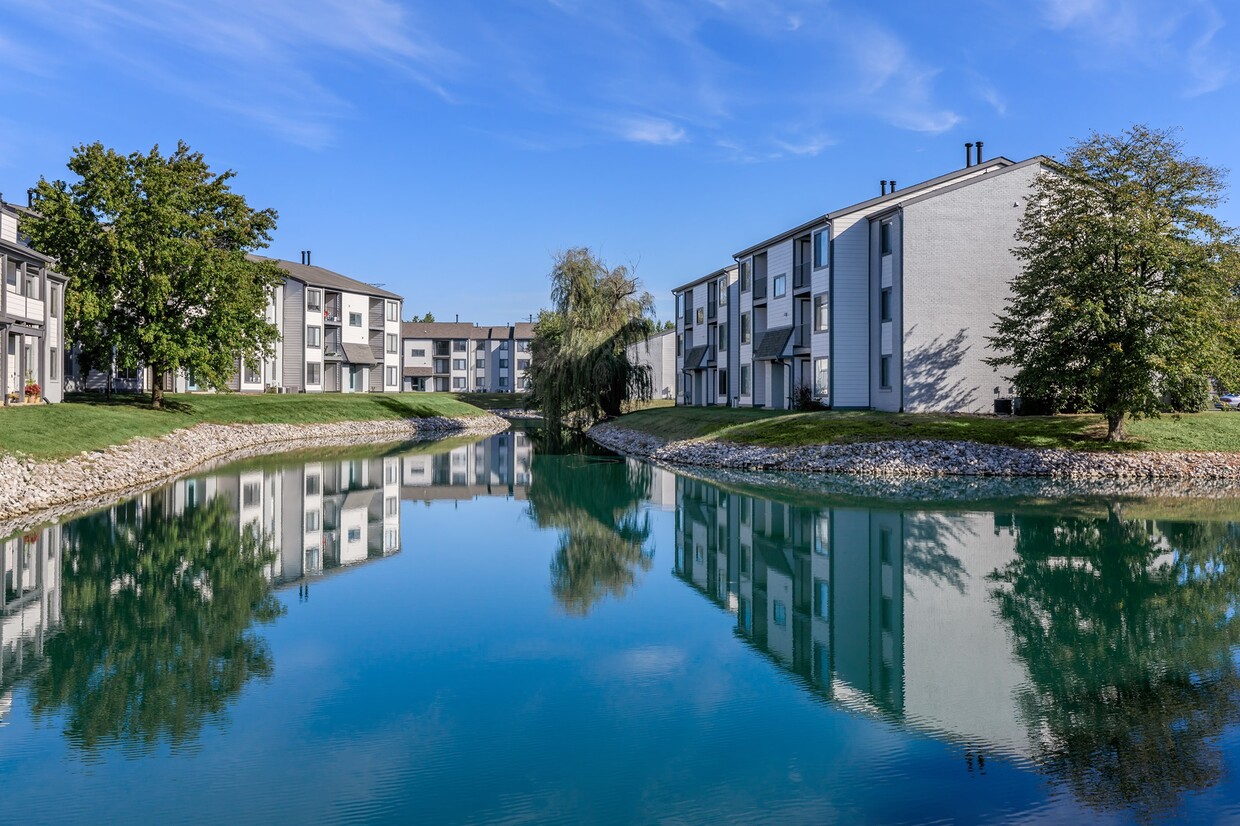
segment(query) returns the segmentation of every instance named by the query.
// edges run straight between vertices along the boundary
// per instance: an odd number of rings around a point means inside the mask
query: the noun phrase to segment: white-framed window
[[[467,344],[468,344],[466,340],[454,340],[453,344],[453,348],[454,352],[467,352]]]
[[[307,310],[317,312],[322,310],[322,294],[320,290],[311,288],[307,290],[306,297],[306,302]]]
[[[485,368],[485,358],[480,357],[475,360],[475,368],[481,370]]]
[[[394,366],[388,366],[386,369],[386,385],[390,387],[392,386],[396,386],[398,381],[397,372],[397,368]]]
[[[814,371],[815,393],[817,397],[824,399],[829,397],[830,378],[829,373],[829,359],[825,358],[818,358],[814,360]]]
[[[349,326],[354,327],[362,327],[362,313],[349,312]]]
[[[453,377],[453,388],[462,390],[466,388],[466,384],[467,380],[466,377]]]
[[[398,335],[394,333],[388,333],[386,337],[386,352],[390,354],[395,354],[399,352],[398,343]]]
[[[254,384],[261,383],[262,379],[260,372],[246,363],[244,371],[244,381],[248,384]]]
[[[309,362],[307,365],[307,385],[321,385],[321,374],[322,368],[321,364],[314,362]]]
[[[475,382],[475,386],[479,388],[484,387],[486,381],[484,376],[476,376]]]
[[[718,295],[718,306],[723,307],[727,306],[728,296],[728,281],[727,276],[719,278],[717,287]]]
[[[452,364],[452,370],[463,370],[467,369],[467,363],[466,359],[453,359]]]
[[[412,348],[410,351],[410,358],[424,358],[426,355],[426,350],[423,348]]]
[[[772,290],[773,297],[776,298],[782,297],[786,295],[786,290],[787,274],[779,274],[773,279]]]
[[[307,495],[318,495],[320,492],[320,476],[317,474],[311,474],[306,477],[305,491]]]
[[[306,347],[317,348],[321,347],[321,328],[318,326],[311,325],[307,326],[306,337]]]
[[[825,228],[814,233],[813,238],[813,265],[815,269],[820,269],[829,266],[830,240],[830,232],[829,228]]]
[[[305,533],[317,532],[320,528],[320,522],[321,516],[319,510],[312,510],[305,513]]]
[[[386,320],[390,322],[395,322],[400,320],[399,313],[398,303],[394,301],[386,301]]]

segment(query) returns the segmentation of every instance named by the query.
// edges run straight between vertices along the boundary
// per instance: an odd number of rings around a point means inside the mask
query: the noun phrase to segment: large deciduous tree
[[[602,418],[619,415],[626,400],[648,400],[651,395],[650,369],[629,359],[628,347],[648,337],[654,330],[652,297],[625,266],[610,269],[586,248],[573,248],[557,256],[551,273],[553,309],[541,311],[534,328],[531,365],[527,374],[531,384],[531,403],[541,409],[548,426],[557,429],[567,422],[583,427]]]
[[[1024,264],[990,342],[1002,354],[989,360],[994,365],[1015,368],[1012,380],[1022,397],[1046,400],[1054,410],[1091,409],[1106,415],[1109,441],[1123,440],[1125,417],[1154,416],[1164,408],[1164,398],[1191,384],[1203,390],[1208,375],[1230,382],[1238,375],[1237,281],[1240,276],[1235,232],[1211,214],[1224,193],[1225,171],[1187,155],[1172,131],[1135,126],[1119,135],[1096,134],[1070,148],[1063,163],[1037,180],[1017,232],[1015,254]]]
[[[141,366],[152,369],[152,407],[162,407],[164,374],[184,369],[201,384],[223,390],[238,368],[238,359],[255,369],[279,339],[279,330],[265,318],[269,296],[284,276],[273,262],[250,260],[245,253],[267,246],[278,215],[271,209],[254,210],[228,185],[235,172],[213,173],[202,156],[181,142],[167,157],[156,146],[149,152],[123,155],[98,143],[77,147],[68,165],[77,182],[40,180],[35,191],[37,214],[23,223],[35,247],[58,259],[60,270],[71,277],[66,293],[66,336],[79,345],[84,369]]]

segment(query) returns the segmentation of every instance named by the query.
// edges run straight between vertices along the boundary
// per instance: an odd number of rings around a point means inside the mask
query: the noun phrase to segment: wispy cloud
[[[680,143],[686,140],[687,134],[684,128],[664,119],[648,117],[619,118],[615,125],[615,133],[625,141],[658,145],[670,145]]]
[[[1158,0],[1043,0],[1042,15],[1047,27],[1077,39],[1081,49],[1081,59],[1092,67],[1100,66],[1118,71],[1135,65],[1147,69],[1155,68],[1178,78],[1185,96],[1197,96],[1216,91],[1232,81],[1235,50],[1222,44],[1217,36],[1227,23],[1217,5],[1209,0],[1185,0],[1171,4]]]

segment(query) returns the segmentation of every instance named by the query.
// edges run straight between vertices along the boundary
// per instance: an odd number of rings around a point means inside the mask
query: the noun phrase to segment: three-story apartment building
[[[882,181],[880,195],[817,217],[736,253],[735,277],[723,269],[676,288],[680,404],[791,408],[800,387],[830,407],[900,411],[992,411],[996,400],[1010,398],[1011,389],[985,360],[991,354],[986,339],[1020,268],[1010,249],[1033,179],[1047,167],[1041,155],[1019,163],[1000,157],[982,162],[979,151],[976,162],[970,152],[966,167],[900,190],[894,181]],[[726,342],[727,358],[719,356]]]
[[[63,324],[65,277],[54,270],[54,261],[25,244],[18,228],[23,209],[0,201],[0,351],[0,403],[25,401],[24,388],[31,382],[39,385],[42,398],[55,402],[62,400],[63,390],[64,331]]]
[[[518,393],[528,389],[526,374],[530,364],[530,344],[533,337],[533,324],[519,323],[509,326],[481,326],[465,322],[408,322],[402,325],[402,353],[404,360],[404,375],[402,389],[412,391]]]

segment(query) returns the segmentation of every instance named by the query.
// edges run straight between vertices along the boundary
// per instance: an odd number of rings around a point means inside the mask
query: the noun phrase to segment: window
[[[813,264],[815,269],[820,269],[829,266],[830,236],[830,228],[820,230],[813,235]]]
[[[485,369],[485,358],[477,358],[475,363],[476,369]]]
[[[307,378],[306,380],[308,385],[321,385],[321,364],[317,363],[307,363]]]
[[[354,327],[362,327],[362,314],[350,312],[349,315],[349,326]]]
[[[773,621],[776,626],[786,626],[786,604],[777,600],[773,602]]]
[[[311,474],[306,477],[305,491],[307,495],[318,495],[320,491],[320,476],[317,474]]]
[[[814,578],[814,610],[815,616],[824,619],[830,619],[830,612],[829,583],[825,580]]]
[[[750,313],[742,313],[740,317],[740,340],[742,344],[750,343],[751,338],[750,323]]]
[[[255,384],[263,382],[260,372],[246,363],[244,371],[244,381],[248,384]]]
[[[54,285],[50,285],[50,317],[59,317],[60,289],[58,285],[52,284]]]
[[[740,370],[740,386],[739,393],[743,396],[747,396],[751,394],[750,385],[750,365],[741,365]]]
[[[394,354],[398,353],[398,335],[394,333],[389,333],[387,336],[387,343],[386,352],[390,354]]]
[[[398,303],[394,301],[386,301],[386,320],[393,322],[399,321]]]
[[[399,498],[395,497],[387,497],[385,500],[385,516],[396,516],[399,512]]]
[[[320,513],[317,509],[313,511],[310,511],[305,514],[305,532],[317,532],[320,528]]]
[[[467,352],[467,340],[454,340],[453,345],[453,352]]]
[[[453,377],[453,388],[461,390],[465,389],[467,385],[467,381],[466,377]]]
[[[246,508],[250,508],[258,505],[261,500],[261,485],[258,483],[246,483],[242,489],[242,506]]]
[[[433,372],[438,373],[445,373],[449,372],[449,360],[447,359],[435,358],[433,364]]]
[[[506,352],[509,348],[509,343],[507,340],[499,341],[498,350]]]
[[[880,290],[880,321],[887,322],[892,320],[891,309],[891,287]]]
[[[684,314],[684,298],[683,294],[678,293],[675,295],[676,307],[676,318],[683,318]]]
[[[880,388],[886,389],[890,388],[890,364],[891,356],[880,356],[879,367],[879,382]]]
[[[517,342],[517,350],[520,352],[529,352],[531,348],[531,342],[528,340],[521,340]]]
[[[718,306],[723,307],[727,306],[728,292],[728,280],[725,275],[718,280]]]
[[[397,386],[397,368],[394,366],[388,366],[386,369],[387,376],[386,377],[386,386]]]
[[[891,254],[892,250],[891,231],[891,222],[882,222],[880,225],[880,254],[884,255]]]
[[[504,376],[500,376],[498,380],[498,386],[501,388],[507,388],[508,384],[508,379]]]
[[[59,379],[59,360],[57,356],[58,353],[57,348],[50,348],[49,363],[49,379],[55,381]]]
[[[349,528],[347,534],[347,539],[348,543],[355,543],[361,541],[361,528]]]
[[[783,297],[786,293],[786,284],[787,278],[786,274],[779,274],[773,280],[773,297],[776,298]]]
[[[728,347],[728,326],[726,322],[724,322],[718,325],[718,349],[721,353],[727,351]]]
[[[19,281],[20,264],[10,259],[6,261],[5,276],[6,283],[13,292],[16,292]]]
[[[705,319],[705,308],[701,307],[698,307],[695,315],[696,319],[696,323],[700,325],[704,323]]]
[[[25,280],[24,284],[25,288],[24,294],[27,298],[36,299],[36,300],[41,298],[39,287],[39,271],[27,265],[25,269]]]
[[[814,371],[815,393],[819,398],[826,398],[829,394],[829,362],[827,358],[819,358],[814,360]]]
[[[679,334],[676,338],[676,353],[678,356],[683,355],[683,342],[684,337]]]
[[[477,340],[475,348],[478,351],[484,351],[486,348],[486,342],[482,340]]]
[[[423,348],[412,348],[410,351],[410,358],[426,358],[426,350]]]
[[[728,392],[727,377],[727,373],[726,369],[718,369],[718,395],[727,397]]]
[[[308,326],[306,334],[306,347],[317,348],[321,347],[321,328],[318,326]]]
[[[455,370],[463,370],[467,369],[467,363],[466,359],[453,359],[452,364],[452,368]]]
[[[740,292],[749,292],[751,287],[751,264],[750,260],[740,261],[739,268]]]
[[[481,376],[477,376],[475,380],[475,386],[480,388],[485,386],[485,377]]]
[[[530,360],[528,359],[519,359],[517,362],[517,368],[520,370],[526,370],[529,368]]]
[[[317,289],[307,289],[307,311],[319,311],[322,309],[321,300],[321,291]]]
[[[815,296],[813,309],[814,315],[814,330],[817,332],[827,332],[829,328],[829,294],[823,293]]]
[[[499,358],[498,365],[500,369],[507,369],[509,365],[508,358]]]

